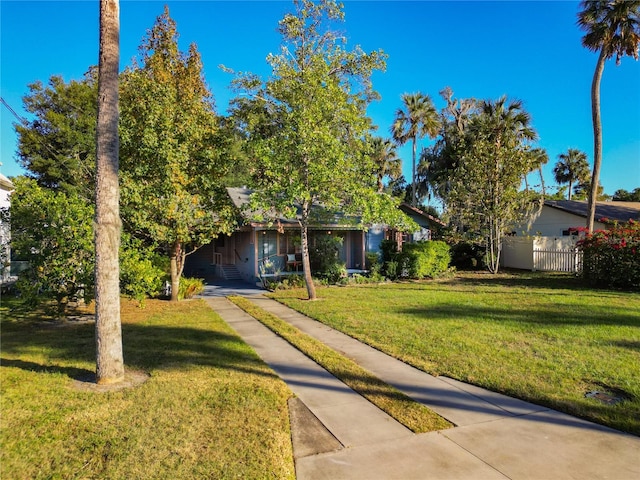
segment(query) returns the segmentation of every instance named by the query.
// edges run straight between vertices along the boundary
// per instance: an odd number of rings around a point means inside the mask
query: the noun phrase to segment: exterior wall
[[[0,218],[0,283],[10,279],[11,275],[10,256],[10,224],[2,222],[2,218]],[[0,209],[8,209],[10,205],[9,195],[14,185],[4,175],[0,174]]]
[[[586,223],[585,218],[562,210],[544,205],[539,214],[528,229],[526,225],[520,225],[514,230],[517,236],[534,235],[548,237],[562,237],[565,230],[574,227],[584,227]],[[594,224],[594,229],[601,229],[606,228],[604,224],[596,221]]]
[[[533,237],[504,237],[502,244],[501,261],[501,265],[506,268],[512,268],[528,270],[533,270]]]
[[[575,250],[578,238],[574,236],[565,236],[563,237],[505,237],[502,244],[501,267],[529,270],[575,272],[581,268],[581,257]]]

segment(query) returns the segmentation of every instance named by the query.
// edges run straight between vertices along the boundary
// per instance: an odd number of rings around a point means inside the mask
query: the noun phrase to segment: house
[[[588,210],[588,205],[586,201],[566,200],[545,200],[543,207],[530,225],[519,225],[514,232],[515,236],[522,236],[533,235],[549,237],[559,237],[573,235],[576,228],[585,226]],[[640,202],[621,202],[612,201],[608,202],[597,202],[595,215],[594,230],[607,229],[607,223],[612,221],[625,222],[631,219],[640,221]]]
[[[0,215],[0,283],[4,283],[10,279],[10,227],[7,222],[3,222],[3,215]],[[7,177],[0,173],[0,210],[4,211],[8,209],[10,204],[9,195],[14,187],[12,183]]]
[[[268,222],[252,220],[253,215],[248,209],[251,190],[244,188],[226,188],[230,199],[241,217],[240,225],[232,235],[218,237],[212,242],[202,247],[187,258],[184,274],[189,277],[196,277],[211,281],[217,278],[244,280],[253,283],[265,276],[272,276],[283,272],[288,273],[302,272],[300,236],[300,227],[297,219],[275,218]],[[381,241],[388,238],[395,238],[396,232],[389,230],[385,225],[373,225],[365,231],[358,223],[358,218],[347,216],[339,212],[327,212],[317,206],[315,210],[317,220],[309,229],[309,240],[311,248],[319,237],[329,235],[340,237],[342,242],[339,254],[348,271],[355,272],[366,270],[365,260],[367,252],[379,252]],[[415,209],[411,214],[412,218],[419,220],[422,236],[430,236],[428,228],[429,222],[437,220]]]
[[[576,248],[578,237],[578,228],[585,227],[588,209],[587,201],[561,200],[546,200],[541,210],[529,225],[520,225],[515,228],[512,236],[505,237],[502,244],[501,263],[503,267],[530,270],[576,272],[581,270],[581,255]],[[615,221],[626,222],[631,219],[640,221],[640,202],[597,202],[594,226],[594,230],[606,229],[608,223]]]

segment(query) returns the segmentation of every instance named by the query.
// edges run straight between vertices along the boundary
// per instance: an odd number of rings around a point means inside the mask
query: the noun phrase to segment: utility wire
[[[26,119],[22,117],[5,101],[3,97],[0,97],[0,101],[18,120],[23,126],[27,126],[30,124],[29,123]]]

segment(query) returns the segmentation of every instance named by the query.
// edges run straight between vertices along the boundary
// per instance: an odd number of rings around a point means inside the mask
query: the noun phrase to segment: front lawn
[[[76,389],[74,379],[90,377],[95,368],[94,323],[69,322],[65,325],[9,310],[3,298],[2,319],[2,353],[0,373],[1,390],[0,473],[1,478],[95,478],[118,479],[151,478],[191,479],[196,478],[295,478],[289,431],[287,399],[290,395],[288,388],[220,318],[202,301],[169,302],[147,301],[143,310],[123,300],[122,322],[125,362],[128,369],[149,373],[150,378],[143,384],[131,389],[102,393]]]
[[[446,280],[346,287],[318,288],[319,301],[305,301],[305,290],[276,291],[274,298],[304,313],[432,374],[448,376],[539,404],[544,405],[640,436],[640,294],[583,288],[575,278],[567,275],[526,273],[493,275],[485,273],[468,273]],[[611,406],[584,395],[594,390],[623,400]]]

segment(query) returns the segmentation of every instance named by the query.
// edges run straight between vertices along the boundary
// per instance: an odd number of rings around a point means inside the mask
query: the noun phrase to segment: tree
[[[594,160],[588,204],[587,228],[590,234],[593,230],[596,204],[602,160],[602,129],[600,109],[600,85],[605,63],[609,59],[615,55],[617,66],[624,55],[631,56],[637,60],[640,41],[640,1],[634,0],[582,0],[581,5],[581,10],[578,14],[578,26],[586,32],[582,39],[582,45],[592,51],[599,53],[593,77],[591,90],[592,118],[594,137]]]
[[[450,115],[441,129],[441,137],[431,151],[433,163],[440,186],[436,191],[445,205],[447,215],[455,219],[454,223],[461,231],[477,235],[484,240],[487,253],[487,264],[491,272],[496,273],[499,268],[502,237],[506,231],[541,205],[542,196],[532,191],[521,190],[522,180],[527,174],[538,169],[544,157],[539,149],[532,149],[530,143],[536,139],[536,134],[530,125],[531,119],[519,100],[507,101],[506,96],[494,101],[480,101],[474,109],[467,112],[468,117],[460,124]]]
[[[18,158],[20,163],[39,184],[44,187],[63,190],[69,193],[74,191],[88,200],[94,199],[95,177],[95,148],[98,87],[97,68],[91,67],[80,82],[73,80],[66,84],[61,76],[52,76],[46,87],[39,80],[29,85],[30,92],[23,100],[25,110],[34,115],[34,119],[30,121],[25,120],[15,126],[18,137]]]
[[[280,53],[266,58],[272,69],[271,78],[265,82],[251,73],[236,76],[234,84],[241,94],[234,102],[234,112],[247,130],[248,148],[257,165],[255,179],[256,191],[252,198],[253,209],[272,219],[269,213],[297,219],[300,226],[303,270],[309,299],[316,299],[309,259],[309,226],[323,215],[332,215],[335,210],[360,214],[363,223],[396,214],[395,204],[388,195],[377,193],[373,164],[366,152],[366,135],[372,127],[365,108],[377,96],[372,88],[370,77],[373,71],[385,68],[384,54],[380,51],[365,53],[358,46],[349,52],[345,46],[346,39],[330,30],[321,31],[327,23],[344,21],[343,9],[333,0],[323,0],[316,4],[309,0],[294,1],[295,11],[284,16],[278,28],[283,40]]]
[[[119,115],[118,71],[119,67],[119,0],[100,0],[100,36],[99,59],[98,102],[96,137],[95,249],[96,321],[96,380],[98,384],[108,384],[120,382],[124,377],[124,366],[120,315],[119,264],[119,254],[121,227],[119,211],[119,185],[118,181],[119,153],[118,121]]]
[[[394,122],[391,128],[391,133],[395,141],[400,145],[405,145],[410,139],[412,143],[412,196],[411,205],[416,207],[416,164],[417,140],[427,134],[431,138],[435,137],[438,131],[439,124],[437,111],[430,97],[419,93],[410,94],[404,93],[402,97],[403,106],[396,111]]]
[[[56,315],[60,317],[65,315],[67,305],[72,298],[82,295],[87,299],[91,298],[94,288],[94,253],[92,221],[94,210],[92,203],[81,198],[77,195],[42,187],[33,179],[21,176],[14,179],[14,190],[11,196],[10,214],[12,235],[11,242],[13,254],[29,262],[29,269],[20,275],[18,287],[23,297],[33,304],[52,299],[57,303]]]
[[[377,183],[377,189],[379,193],[383,192],[384,186],[383,180],[387,176],[392,183],[400,178],[402,174],[401,167],[401,161],[397,154],[395,145],[390,140],[379,137],[375,137],[370,140],[369,146],[371,150],[371,160],[373,161]]]
[[[566,153],[562,153],[558,155],[559,160],[554,167],[553,172],[555,180],[559,184],[568,184],[568,200],[571,200],[572,194],[572,188],[574,184],[578,184],[588,182],[590,174],[587,159],[587,155],[583,152],[577,149],[570,148]]]
[[[619,189],[614,192],[612,200],[615,201],[638,202],[640,202],[640,186],[630,192],[623,189]]]
[[[213,97],[207,87],[203,76],[201,59],[195,44],[191,44],[187,53],[180,52],[178,46],[178,34],[176,25],[166,7],[141,45],[139,60],[123,74],[121,127],[122,139],[122,192],[127,228],[134,236],[165,251],[170,258],[171,300],[177,302],[180,281],[186,256],[213,239],[221,232],[230,232],[232,222],[226,214],[230,208],[222,180],[228,172],[228,166],[233,159],[225,154],[228,142],[221,133],[220,122],[215,113]]]

